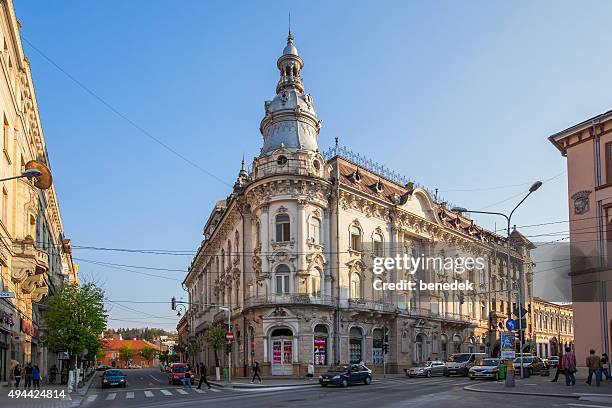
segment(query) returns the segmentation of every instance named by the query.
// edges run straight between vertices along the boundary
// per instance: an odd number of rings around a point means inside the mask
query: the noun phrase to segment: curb
[[[302,387],[308,387],[319,386],[319,383],[309,383],[307,384],[289,384],[267,385],[260,385],[240,384],[232,385],[232,388],[239,389],[256,389],[275,388],[279,388]]]
[[[542,397],[549,397],[568,398],[579,399],[580,395],[557,394],[553,393],[535,393],[519,391],[510,391],[490,390],[486,390],[473,388],[480,384],[474,384],[472,385],[464,386],[463,389],[468,391],[486,393],[503,394],[520,395]]]

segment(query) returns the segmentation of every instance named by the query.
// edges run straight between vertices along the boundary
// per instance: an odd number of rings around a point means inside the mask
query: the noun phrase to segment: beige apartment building
[[[584,121],[549,137],[553,145],[567,158],[569,222],[572,298],[574,317],[574,328],[576,355],[579,362],[585,361],[590,349],[595,349],[598,354],[606,352],[610,355],[610,326],[612,322],[612,266],[611,262],[612,226],[612,110]]]
[[[535,345],[535,351],[537,355],[544,358],[552,356],[558,356],[563,353],[566,347],[570,347],[573,349],[574,338],[573,323],[573,308],[571,304],[560,304],[534,297],[532,303],[532,307],[531,311],[533,318],[532,330],[533,328],[532,341]]]
[[[0,298],[0,382],[7,382],[10,378],[10,368],[17,362],[22,364],[30,362],[38,364],[44,376],[52,363],[61,368],[62,355],[51,355],[41,342],[41,337],[44,333],[44,305],[46,297],[63,282],[78,282],[78,270],[72,260],[70,240],[65,237],[56,194],[53,186],[44,191],[37,188],[26,178],[0,182],[0,289],[6,297]],[[20,24],[16,18],[12,0],[0,0],[0,120],[2,124],[2,136],[0,140],[0,178],[18,176],[23,172],[25,164],[32,160],[36,160],[50,167],[28,60],[24,53],[19,32]]]
[[[338,144],[322,154],[317,140],[321,126],[311,95],[305,92],[301,74],[304,63],[289,33],[287,44],[276,64],[280,74],[274,99],[264,103],[265,113],[260,125],[264,145],[248,170],[242,165],[232,192],[216,203],[203,229],[204,238],[184,280],[190,305],[178,328],[182,343],[195,341],[210,325],[227,321],[228,313],[214,304],[230,309],[234,339],[232,350],[232,372],[243,375],[254,361],[260,362],[264,375],[305,376],[309,364],[313,364],[317,373],[327,369],[331,364],[363,361],[380,373],[386,360],[387,372],[397,372],[429,359],[444,359],[456,352],[484,352],[495,355],[499,354],[499,337],[508,316],[508,306],[517,306],[517,290],[521,290],[527,308],[532,298],[532,262],[528,254],[533,245],[517,231],[512,232],[511,277],[506,276],[506,238],[480,227],[464,215],[452,212],[427,191],[386,168]],[[372,272],[375,257],[435,255],[445,253],[480,256],[485,259],[485,269],[461,274],[431,266],[412,274],[393,268],[379,275]],[[375,285],[402,281],[441,283],[474,281],[473,289],[450,291],[424,289],[387,291],[374,290]],[[204,361],[209,367],[215,365],[211,350],[206,347],[192,362]],[[389,354],[383,355],[384,343],[389,344]],[[227,356],[222,351],[222,364],[227,364]],[[514,289],[509,300],[508,287]]]

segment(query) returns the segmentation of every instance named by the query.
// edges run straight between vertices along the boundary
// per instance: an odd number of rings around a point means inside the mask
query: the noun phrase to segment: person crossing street
[[[207,367],[202,363],[200,363],[199,367],[200,375],[200,379],[198,384],[197,389],[201,389],[201,386],[203,382],[207,385],[208,389],[212,389],[210,384],[207,380]]]

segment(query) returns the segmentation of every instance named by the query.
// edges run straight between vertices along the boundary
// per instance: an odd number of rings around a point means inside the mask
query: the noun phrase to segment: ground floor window
[[[356,363],[360,362],[363,358],[362,352],[363,334],[361,328],[357,327],[351,327],[349,334],[349,355],[350,363]]]
[[[313,360],[315,365],[328,365],[328,355],[327,351],[328,347],[328,333],[327,326],[323,325],[316,325],[314,332],[314,345],[313,343],[314,356]]]
[[[419,363],[420,363],[426,360],[427,356],[427,343],[425,335],[421,334],[416,335],[415,348],[415,361]]]
[[[373,364],[383,364],[383,344],[384,340],[383,331],[382,329],[373,329],[373,341],[372,356]]]

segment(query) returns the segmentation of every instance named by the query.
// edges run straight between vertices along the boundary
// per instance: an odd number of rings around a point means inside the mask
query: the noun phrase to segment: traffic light
[[[383,352],[384,354],[388,354],[389,349],[389,345],[388,343],[384,343],[383,346]]]
[[[231,354],[232,346],[231,342],[227,342],[226,347],[226,354]]]
[[[172,310],[176,310],[176,301],[175,297],[172,297],[171,300],[171,308]]]

